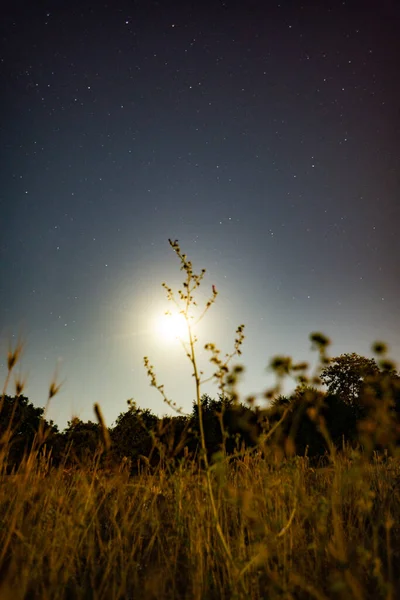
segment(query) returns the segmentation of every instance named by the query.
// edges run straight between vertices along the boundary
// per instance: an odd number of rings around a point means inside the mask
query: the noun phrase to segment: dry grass
[[[228,465],[222,462],[211,472],[220,523],[232,557],[229,562],[216,531],[205,475],[200,469],[182,469],[169,476],[163,471],[131,478],[124,471],[108,473],[88,469],[68,473],[45,466],[2,478],[0,489],[1,598],[176,598],[381,598],[388,599],[400,597],[400,585],[397,577],[400,567],[400,507],[399,503],[400,465],[396,460],[364,462],[360,456],[340,458],[334,467],[311,468],[305,458],[275,464],[272,460],[248,454],[241,460]]]
[[[190,307],[196,304],[192,295],[201,283],[205,270],[197,276],[176,242],[169,241],[187,277],[176,301],[173,291],[165,285],[169,300],[179,305],[187,321],[190,341],[184,348],[194,376],[200,424],[201,450],[196,465],[185,459],[179,468],[165,467],[133,477],[128,475],[127,464],[113,470],[99,469],[99,455],[110,447],[110,439],[99,406],[95,408],[102,432],[102,446],[93,464],[70,471],[53,467],[43,453],[47,432],[41,426],[30,453],[14,475],[5,475],[14,412],[0,440],[0,600],[123,599],[283,599],[394,600],[400,597],[400,459],[359,454],[349,449],[338,454],[329,439],[323,420],[311,414],[329,444],[330,456],[320,468],[311,465],[306,457],[286,459],[272,443],[274,426],[264,440],[262,448],[232,459],[221,454],[213,465],[207,457],[201,407],[202,372],[198,371],[195,351],[196,337],[192,333]],[[222,357],[214,344],[208,344],[218,390],[236,398],[235,384],[241,369],[227,365],[239,353],[244,337],[242,325],[237,329],[233,352]],[[289,369],[299,373],[299,383],[305,381],[303,364],[293,366],[287,358],[273,360],[278,377],[278,385],[263,396],[269,398],[279,394],[279,382]],[[8,372],[0,399],[0,416],[11,375],[22,351],[20,346],[8,353]],[[176,409],[157,380],[154,369],[146,357],[145,362],[151,384],[159,390],[165,401]],[[325,335],[315,334],[310,337],[319,350],[322,364],[327,364]],[[59,388],[55,380],[50,384],[47,407]],[[216,286],[201,315],[200,320],[217,298]],[[21,394],[25,383],[16,378],[16,395]]]

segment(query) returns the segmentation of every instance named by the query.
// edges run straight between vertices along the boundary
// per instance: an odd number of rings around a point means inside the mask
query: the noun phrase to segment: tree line
[[[272,398],[267,408],[238,402],[236,398],[221,394],[216,399],[206,395],[202,395],[200,408],[195,401],[190,414],[159,417],[149,409],[142,409],[130,400],[126,411],[120,414],[113,425],[107,429],[107,444],[104,435],[104,423],[72,419],[64,430],[60,431],[55,423],[44,418],[44,408],[36,407],[24,395],[2,396],[0,415],[0,442],[6,459],[7,471],[16,470],[23,459],[34,449],[54,466],[62,465],[66,468],[90,465],[96,460],[103,465],[128,465],[132,474],[143,468],[155,468],[161,464],[173,467],[188,461],[195,461],[201,453],[200,434],[200,411],[204,427],[205,441],[209,459],[214,462],[221,456],[240,457],[243,450],[252,448],[282,456],[305,455],[315,459],[348,446],[361,447],[367,453],[377,451],[394,452],[400,440],[400,377],[392,364],[381,361],[380,365],[374,360],[352,353],[333,358],[322,370],[318,380],[325,385],[325,390],[300,381],[293,393]],[[275,364],[276,369],[287,369],[287,363],[281,361]]]

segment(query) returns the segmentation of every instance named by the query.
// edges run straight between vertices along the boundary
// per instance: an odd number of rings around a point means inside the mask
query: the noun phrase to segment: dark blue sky
[[[194,394],[188,365],[178,345],[165,343],[153,323],[166,307],[161,282],[180,282],[179,266],[167,242],[176,237],[197,268],[208,269],[201,297],[206,300],[213,283],[219,290],[218,300],[198,333],[204,341],[214,341],[225,351],[230,351],[236,326],[243,322],[247,329],[242,361],[247,368],[242,393],[261,392],[270,383],[264,368],[273,354],[285,353],[301,359],[310,357],[309,332],[321,329],[333,339],[332,354],[353,350],[369,356],[371,343],[378,338],[389,342],[394,359],[400,355],[399,316],[400,116],[398,7],[396,2],[184,2],[153,1],[100,3],[38,2],[8,8],[1,26],[2,47],[1,60],[2,82],[0,329],[4,359],[8,342],[20,334],[27,340],[21,369],[28,379],[26,393],[35,404],[43,405],[56,364],[64,384],[49,413],[62,426],[73,413],[84,419],[92,418],[92,403],[100,401],[109,424],[125,409],[128,397],[160,414],[167,410],[146,377],[141,357],[148,354],[171,397],[189,411]],[[5,378],[5,360],[0,375]]]

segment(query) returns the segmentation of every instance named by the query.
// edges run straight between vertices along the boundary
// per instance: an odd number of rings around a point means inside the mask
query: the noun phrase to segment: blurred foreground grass
[[[337,458],[334,466],[311,467],[305,457],[277,462],[270,458],[248,453],[240,460],[211,466],[211,477],[220,522],[232,559],[223,551],[216,530],[204,471],[186,466],[169,475],[163,468],[154,473],[131,477],[122,469],[110,472],[87,468],[69,472],[48,467],[45,461],[25,473],[3,476],[0,487],[0,599],[42,598],[183,598],[187,599],[214,598],[358,598],[394,599],[400,597],[400,462],[392,457],[368,461],[354,451]]]

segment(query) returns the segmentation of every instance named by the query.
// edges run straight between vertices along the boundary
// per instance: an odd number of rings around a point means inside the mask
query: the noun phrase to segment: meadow
[[[352,599],[372,598],[395,599],[400,595],[400,507],[399,503],[400,465],[397,459],[386,458],[365,461],[362,455],[342,455],[332,465],[311,467],[307,458],[301,457],[276,462],[261,455],[247,453],[239,460],[212,468],[211,476],[218,523],[214,519],[206,477],[200,468],[186,465],[171,474],[166,468],[132,477],[121,468],[118,472],[89,468],[65,472],[62,468],[52,469],[42,457],[41,463],[14,475],[3,476],[0,488],[1,538],[1,598],[199,598],[329,598]]]
[[[6,424],[3,419],[0,450],[0,596],[1,600],[37,599],[240,599],[283,599],[394,600],[400,597],[400,457],[397,449],[398,421],[389,410],[392,399],[385,399],[361,422],[359,442],[335,444],[317,403],[306,405],[308,419],[326,442],[326,450],[318,457],[297,450],[291,429],[283,428],[290,416],[290,402],[281,402],[279,418],[267,420],[256,444],[227,453],[224,442],[219,452],[209,454],[201,397],[201,378],[197,365],[189,311],[204,272],[195,276],[192,266],[175,242],[171,242],[187,278],[177,300],[188,323],[189,339],[186,350],[193,372],[199,424],[198,451],[193,455],[184,451],[179,460],[169,459],[167,454],[154,464],[144,458],[134,472],[128,460],[116,460],[112,453],[113,443],[99,407],[95,406],[100,434],[97,448],[89,460],[54,461],[48,431],[42,419],[29,450],[14,468],[9,468],[10,452],[16,441],[14,412]],[[222,358],[215,346],[209,347],[217,390],[238,402],[235,385],[241,369],[231,367],[232,358],[239,355],[244,332],[242,325],[238,329],[233,353]],[[277,357],[271,363],[277,374],[277,385],[264,395],[277,400],[282,379],[289,371],[297,377],[299,386],[317,385],[317,375],[305,376],[306,365],[296,365]],[[20,354],[18,349],[10,350],[1,406],[5,406],[6,391]],[[322,366],[329,364],[324,336],[313,335],[320,352]],[[144,360],[151,382],[164,395],[149,359]],[[50,383],[49,403],[57,392],[57,382]],[[14,407],[24,386],[17,381]],[[216,298],[215,289],[203,312],[207,311]],[[175,302],[172,290],[165,285],[169,299]],[[382,372],[393,367],[382,361]],[[382,345],[376,350],[384,354]]]

